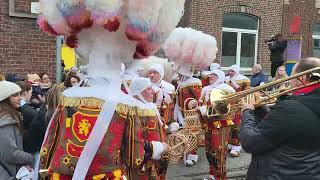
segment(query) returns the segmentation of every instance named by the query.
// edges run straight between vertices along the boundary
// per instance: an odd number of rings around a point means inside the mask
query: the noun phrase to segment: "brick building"
[[[319,25],[320,21],[319,7],[320,8],[319,0],[265,0],[263,1],[257,0],[190,0],[186,2],[186,11],[181,24],[183,26],[189,26],[212,35],[217,39],[219,51],[216,61],[226,67],[236,63],[240,65],[243,71],[249,72],[254,63],[260,63],[269,73],[270,66],[269,57],[270,53],[267,45],[264,41],[274,35],[281,32],[287,37],[292,37],[289,31],[290,25],[294,16],[301,16],[301,27],[299,31],[295,36],[302,36],[303,40],[302,45],[302,57],[312,56],[314,55],[320,57],[319,49],[320,29]]]
[[[47,36],[39,30],[36,24],[36,15],[31,13],[31,2],[36,0],[0,0],[0,72],[5,73],[15,73],[21,76],[25,76],[28,73],[36,73],[47,72],[54,77],[55,71],[55,53],[56,45],[55,38]]]
[[[181,26],[188,26],[205,32],[211,34],[216,37],[218,43],[219,51],[216,61],[226,66],[237,63],[243,67],[242,70],[248,72],[254,63],[261,63],[266,70],[270,69],[269,56],[269,51],[267,46],[263,41],[280,32],[290,37],[289,28],[293,17],[297,15],[301,16],[301,28],[297,35],[303,37],[302,50],[302,57],[312,56],[314,55],[320,57],[320,16],[319,12],[320,4],[320,0],[210,0],[186,0],[186,11],[184,16],[180,23]],[[30,4],[39,0],[0,0],[0,72],[8,73],[12,72],[22,75],[29,73],[49,72],[51,75],[55,75],[55,52],[56,46],[55,38],[50,37],[39,31],[36,22],[36,15],[31,13]]]

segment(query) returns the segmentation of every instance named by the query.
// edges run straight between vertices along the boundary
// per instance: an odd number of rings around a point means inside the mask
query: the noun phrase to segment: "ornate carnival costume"
[[[177,28],[170,36],[165,43],[164,48],[166,55],[179,66],[178,73],[180,76],[180,80],[178,83],[176,100],[175,111],[174,115],[177,122],[184,126],[198,136],[198,140],[199,144],[203,144],[202,140],[204,140],[202,128],[201,129],[200,115],[197,109],[199,99],[202,86],[201,80],[192,77],[192,66],[200,68],[207,68],[216,57],[217,50],[216,41],[214,37],[192,29],[190,28]],[[194,152],[186,155],[185,161],[186,165],[194,165],[199,156]]]
[[[152,158],[154,154],[161,154],[156,144],[145,139],[142,134],[144,119],[157,117],[155,109],[121,91],[120,67],[122,63],[131,64],[133,58],[139,59],[151,55],[157,51],[179,21],[183,13],[184,0],[117,0],[113,1],[95,0],[40,0],[40,14],[37,22],[42,30],[52,35],[65,35],[67,46],[76,47],[77,53],[84,59],[89,61],[86,87],[75,86],[63,92],[62,102],[50,122],[41,151],[40,168],[42,172],[47,170],[52,179],[122,179],[124,174],[130,179],[134,178],[134,174],[144,172],[144,162]]]
[[[233,116],[231,115],[220,115],[208,116],[208,111],[209,111],[207,107],[211,107],[210,95],[213,90],[218,89],[224,91],[226,94],[235,93],[235,90],[230,86],[224,82],[225,78],[224,72],[220,70],[215,70],[208,72],[208,76],[214,76],[215,80],[213,83],[203,88],[201,94],[200,102],[202,102],[200,109],[202,116],[203,127],[205,131],[206,146],[206,155],[209,163],[210,169],[210,178],[212,179],[221,180],[219,179],[226,180],[226,162],[227,148],[231,126],[234,124],[232,120]]]
[[[236,92],[239,92],[250,88],[250,79],[240,74],[240,67],[237,65],[233,65],[228,69],[234,72],[234,74],[231,78],[231,76],[229,76],[226,78],[226,82],[236,90]],[[236,112],[235,111],[235,116],[233,120],[234,121],[234,125],[231,129],[231,136],[229,144],[231,145],[230,150],[231,148],[230,154],[235,157],[237,157],[240,155],[241,147],[238,135],[239,131],[238,127],[239,127],[241,119],[241,112],[240,110]]]

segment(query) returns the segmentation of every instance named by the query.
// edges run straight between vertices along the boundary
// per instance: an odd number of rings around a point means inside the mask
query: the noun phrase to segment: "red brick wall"
[[[7,73],[15,73],[24,76],[29,73],[35,73],[48,72],[54,79],[55,71],[55,39],[46,35],[39,30],[36,24],[36,19],[12,17],[9,17],[9,0],[0,0],[0,72]],[[30,13],[30,8],[31,0],[16,0],[15,4],[16,8],[15,11],[17,12]]]
[[[283,33],[287,36],[291,36],[291,35],[289,31],[291,22],[292,22],[293,17],[297,15],[301,17],[301,26],[300,31],[295,35],[301,35],[303,39],[303,43],[302,56],[303,57],[313,56],[312,32],[312,30],[313,24],[320,23],[320,16],[317,9],[315,7],[315,0],[291,0],[289,5],[284,5],[283,12],[285,14],[283,17]]]
[[[209,1],[207,0],[192,0],[192,4],[190,8],[187,12],[190,13],[190,17],[189,22],[190,26],[196,29],[212,35],[215,37],[218,43],[219,52],[217,57],[216,62],[221,62],[221,50],[222,28],[222,24],[223,16],[228,13],[242,13],[255,16],[259,18],[259,26],[258,53],[257,62],[262,64],[266,68],[270,68],[269,57],[270,53],[269,52],[268,47],[264,42],[265,39],[269,39],[271,35],[281,32],[282,20],[282,9],[283,5],[281,0],[273,1],[247,0],[232,0],[234,1],[226,0]],[[246,7],[244,12],[241,12],[241,5]]]

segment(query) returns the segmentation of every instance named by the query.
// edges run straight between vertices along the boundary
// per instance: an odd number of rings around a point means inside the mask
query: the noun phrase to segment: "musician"
[[[229,68],[228,73],[228,77],[226,77],[226,82],[235,89],[236,92],[240,92],[242,91],[250,88],[250,79],[240,74],[240,67],[237,65],[233,65]],[[236,157],[240,156],[241,147],[238,135],[239,131],[239,127],[241,118],[241,112],[239,111],[237,112],[236,112],[233,120],[234,124],[231,129],[231,136],[229,144],[230,144],[229,149],[230,147],[230,155],[234,157]]]
[[[243,102],[243,116],[240,128],[240,137],[241,143],[245,151],[252,154],[255,158],[252,161],[249,168],[247,179],[251,180],[264,179],[288,179],[292,180],[309,179],[320,179],[320,140],[320,135],[319,131],[320,123],[320,113],[319,109],[320,103],[320,84],[319,82],[320,76],[319,72],[310,73],[303,75],[299,79],[294,79],[290,81],[291,87],[299,87],[304,83],[308,83],[318,81],[316,84],[294,91],[293,95],[281,97],[267,115],[261,122],[257,122],[253,113],[254,107],[253,102],[247,103]],[[293,75],[316,67],[320,67],[320,59],[316,58],[306,58],[297,63],[293,68],[292,73]]]
[[[178,70],[179,78],[177,91],[176,102],[174,112],[174,117],[177,122],[182,126],[185,126],[187,130],[188,129],[186,121],[186,118],[191,119],[191,121],[196,122],[194,123],[199,122],[199,129],[196,129],[197,133],[201,130],[201,128],[200,119],[195,119],[187,117],[191,114],[192,117],[199,117],[199,113],[196,109],[198,105],[198,100],[200,97],[202,86],[201,80],[197,78],[192,77],[192,67],[190,66],[181,66]],[[195,151],[191,153],[186,155],[186,157],[185,162],[186,166],[192,166],[197,162],[198,158],[198,156],[195,149]],[[194,131],[194,128],[193,130],[190,131]]]
[[[215,89],[220,89],[227,92],[227,94],[231,93],[235,93],[235,90],[230,86],[224,82],[225,78],[224,72],[220,70],[212,70],[209,76],[209,85],[203,88],[201,93],[200,102],[202,102],[200,109],[202,117],[203,127],[205,131],[205,140],[206,154],[209,164],[210,168],[209,175],[209,179],[224,180],[226,179],[226,162],[227,148],[231,126],[234,124],[230,115],[224,116],[207,117],[207,107],[211,105],[210,98],[211,91]]]

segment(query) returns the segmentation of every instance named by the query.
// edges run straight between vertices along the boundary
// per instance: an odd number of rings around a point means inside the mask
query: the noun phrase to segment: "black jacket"
[[[46,116],[47,110],[45,106],[46,105],[42,105],[39,110],[39,112],[38,114],[32,122],[30,130],[30,137],[32,138],[33,142],[34,149],[35,151],[39,151],[41,148],[42,143],[44,138],[47,127],[46,122]]]
[[[35,153],[33,141],[32,137],[30,137],[31,125],[33,120],[37,117],[38,113],[38,112],[34,107],[27,103],[21,107],[20,112],[21,112],[23,121],[22,120],[23,128],[23,142],[24,150],[29,153]]]
[[[277,41],[272,44],[273,43],[268,44],[269,48],[269,49],[271,52],[270,56],[270,60],[272,63],[283,62],[284,62],[284,53],[287,47],[287,42],[286,40],[284,41]]]
[[[310,93],[302,96],[291,96],[280,99],[277,103],[262,121],[258,122],[255,119],[254,112],[251,110],[244,111],[239,134],[240,140],[244,150],[253,156],[249,169],[247,179],[258,180],[307,180],[316,180],[320,179],[320,88],[319,88]]]

